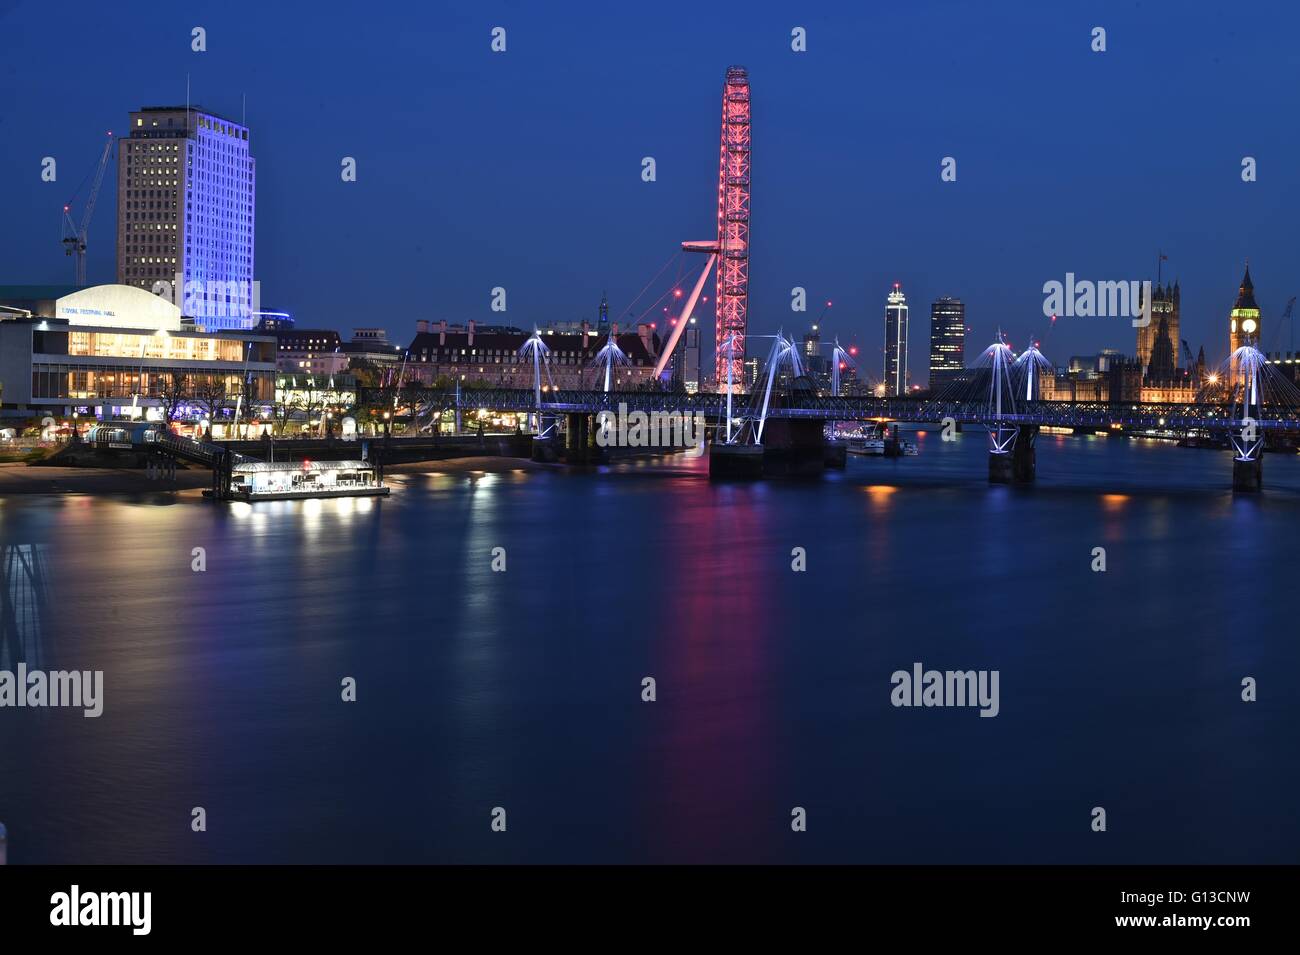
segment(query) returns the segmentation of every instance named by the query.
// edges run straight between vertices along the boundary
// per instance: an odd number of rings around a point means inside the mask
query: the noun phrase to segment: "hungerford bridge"
[[[537,333],[520,351],[534,362],[534,388],[424,391],[413,404],[429,415],[468,407],[529,414],[539,443],[554,443],[558,455],[572,461],[590,461],[598,455],[598,431],[624,412],[704,420],[715,437],[710,449],[710,473],[720,476],[750,476],[781,472],[791,458],[831,460],[824,435],[828,422],[948,424],[984,427],[988,431],[990,480],[997,483],[1032,482],[1035,474],[1035,440],[1040,427],[1174,431],[1226,438],[1234,450],[1233,488],[1257,492],[1262,483],[1262,457],[1267,437],[1300,433],[1300,391],[1269,364],[1253,345],[1238,349],[1190,403],[1169,403],[1042,400],[1041,377],[1055,371],[1034,345],[1017,356],[1003,341],[989,347],[964,379],[934,396],[924,398],[840,396],[840,369],[852,360],[837,346],[829,395],[818,395],[804,374],[796,344],[778,333],[756,389],[748,396],[733,396],[731,387],[721,393],[611,390],[612,369],[620,357],[612,337],[595,362],[605,366],[604,390],[558,390],[549,385],[545,346]]]

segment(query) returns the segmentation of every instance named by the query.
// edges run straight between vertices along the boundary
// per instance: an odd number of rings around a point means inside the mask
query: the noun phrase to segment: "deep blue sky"
[[[238,119],[244,93],[258,171],[256,271],[265,304],[288,308],[304,326],[383,325],[405,342],[418,318],[529,324],[593,317],[603,287],[617,314],[686,239],[708,238],[714,221],[719,99],[726,66],[746,65],[754,88],[754,174],[751,331],[802,330],[813,315],[791,315],[790,287],[805,286],[812,302],[835,300],[825,331],[858,342],[876,375],[887,287],[900,280],[913,306],[913,367],[925,368],[929,301],[946,293],[967,301],[970,359],[1002,325],[1018,348],[1033,333],[1056,363],[1109,346],[1133,351],[1133,329],[1118,319],[1061,319],[1048,334],[1041,285],[1066,274],[1108,280],[1151,278],[1160,247],[1183,290],[1184,337],[1216,360],[1226,355],[1226,316],[1248,256],[1264,315],[1266,348],[1288,347],[1276,319],[1300,285],[1297,250],[1300,204],[1300,16],[1293,3],[736,3],[733,24],[723,4],[494,3],[362,4],[0,2],[0,137],[0,284],[70,282],[72,266],[59,247],[59,205],[95,161],[104,129],[125,132],[131,108],[183,102],[188,71],[193,101]],[[115,184],[107,182],[91,232],[90,280],[113,281]],[[40,160],[60,159],[60,183],[40,182]],[[508,288],[506,316],[489,311],[490,289]],[[790,51],[791,27],[807,27],[809,52]],[[957,157],[958,182],[940,182],[941,157]],[[190,52],[190,29],[207,28],[208,53]],[[341,157],[357,157],[358,182],[340,181]],[[1108,52],[1090,52],[1091,27],[1106,27]],[[508,52],[490,52],[490,29],[507,28]],[[1244,155],[1258,158],[1258,182],[1240,181]],[[642,183],[640,160],[657,159],[658,182]]]

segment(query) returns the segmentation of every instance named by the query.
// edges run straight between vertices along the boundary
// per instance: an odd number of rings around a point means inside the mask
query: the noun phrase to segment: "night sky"
[[[239,121],[245,94],[258,182],[255,268],[265,305],[292,311],[301,327],[383,326],[405,343],[419,318],[520,325],[593,318],[603,288],[616,318],[685,239],[709,239],[714,229],[720,98],[725,67],[739,63],[750,70],[754,119],[751,334],[804,330],[825,299],[835,301],[823,331],[860,344],[868,370],[878,376],[885,292],[900,280],[912,306],[914,380],[926,366],[929,302],[944,294],[967,302],[969,361],[1003,327],[1017,349],[1034,335],[1055,364],[1110,346],[1132,353],[1134,334],[1126,319],[1044,319],[1042,284],[1071,272],[1094,281],[1152,278],[1161,248],[1167,277],[1182,280],[1184,336],[1215,362],[1227,356],[1227,313],[1248,257],[1270,351],[1291,347],[1277,317],[1300,286],[1297,252],[1300,203],[1300,16],[1294,3],[488,3],[401,5],[336,3],[0,3],[0,136],[0,284],[71,283],[73,266],[60,249],[60,206],[95,163],[105,129],[125,133],[130,109],[184,103],[187,72],[194,102]],[[90,234],[89,280],[114,281],[115,181],[108,176]],[[810,313],[791,313],[791,287],[808,289]],[[40,181],[41,157],[59,159],[59,182]],[[489,310],[492,287],[507,288],[507,313]],[[793,27],[807,27],[808,52],[790,51]],[[942,157],[957,158],[957,182],[940,182]],[[1241,181],[1242,157],[1258,159],[1258,182]],[[490,51],[492,27],[507,29],[507,53]],[[190,51],[192,27],[206,28],[208,52]],[[342,157],[357,158],[357,182],[340,180]],[[1091,52],[1092,27],[1107,29],[1107,52]],[[656,158],[657,182],[641,181],[643,156]]]

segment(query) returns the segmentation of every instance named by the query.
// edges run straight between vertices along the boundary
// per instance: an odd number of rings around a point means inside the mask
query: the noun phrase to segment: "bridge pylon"
[[[1012,372],[1017,367],[1016,356],[1003,341],[997,340],[985,353],[991,371],[985,416],[989,439],[989,483],[1029,483],[1034,480],[1036,469],[1035,441],[1038,427],[1022,425],[1016,420],[1016,390]],[[1036,364],[1031,361],[1028,365],[1031,374]]]
[[[1263,416],[1265,355],[1252,345],[1246,345],[1236,349],[1230,359],[1233,393],[1230,438],[1233,449],[1233,490],[1253,493],[1262,490],[1262,462],[1264,450],[1264,438],[1259,426]]]

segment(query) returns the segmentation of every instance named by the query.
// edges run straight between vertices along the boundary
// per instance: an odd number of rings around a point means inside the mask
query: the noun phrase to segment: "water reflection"
[[[0,804],[32,861],[588,861],[975,861],[991,845],[1004,861],[1091,861],[1087,849],[1043,840],[1060,822],[1060,792],[1121,790],[1145,821],[1104,848],[1113,861],[1280,860],[1298,834],[1285,797],[1299,786],[1290,733],[1300,709],[1290,697],[1271,697],[1262,710],[1235,702],[1241,675],[1300,671],[1286,598],[1300,485],[1298,462],[1269,458],[1265,496],[1243,500],[1224,489],[1229,463],[1218,455],[1109,440],[1042,443],[1036,488],[989,487],[983,437],[967,443],[929,440],[921,457],[859,461],[821,483],[710,484],[704,461],[614,467],[606,474],[558,470],[399,476],[390,499],[216,506],[191,496],[163,509],[124,499],[48,498],[4,502],[0,655],[106,670],[105,719],[0,713],[0,757],[20,763],[23,773],[0,772]],[[950,712],[901,713],[888,707],[889,673],[912,662],[1002,671],[1004,711],[993,721]],[[156,821],[206,799],[241,839],[198,842]],[[956,806],[994,806],[991,826],[934,825]],[[487,808],[509,807],[510,839],[488,839]],[[808,838],[788,831],[793,805],[810,806]],[[1106,545],[1111,572],[1089,572],[1090,549]],[[357,677],[360,703],[340,703],[339,680]],[[643,677],[657,678],[657,702],[640,702]],[[193,547],[206,547],[207,573],[190,570]],[[792,571],[792,547],[807,549],[807,573]],[[1217,824],[1188,828],[1179,820],[1210,816]],[[495,547],[504,548],[504,572],[491,569]],[[1265,833],[1253,819],[1285,820]]]
[[[20,662],[25,662],[31,670],[44,667],[43,641],[48,609],[48,595],[46,557],[43,544],[5,544],[0,547],[0,669],[12,669]]]

